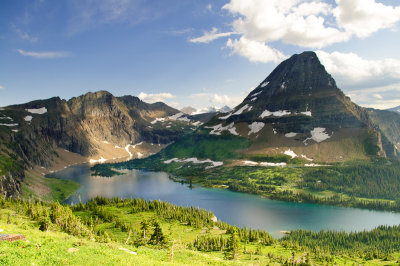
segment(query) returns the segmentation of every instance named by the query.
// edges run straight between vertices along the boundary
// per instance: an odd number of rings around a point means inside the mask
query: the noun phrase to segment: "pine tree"
[[[141,222],[142,238],[145,239],[146,237],[146,231],[148,230],[149,226],[148,222],[146,220],[142,220]]]
[[[154,230],[152,235],[151,236],[150,241],[152,241],[154,245],[165,244],[165,243],[166,240],[164,235],[158,222],[156,220],[153,225],[154,225]]]
[[[240,240],[237,231],[236,227],[233,227],[231,236],[230,241],[230,249],[232,253],[231,252],[232,258],[232,259],[236,259],[238,257],[239,247],[239,242]]]

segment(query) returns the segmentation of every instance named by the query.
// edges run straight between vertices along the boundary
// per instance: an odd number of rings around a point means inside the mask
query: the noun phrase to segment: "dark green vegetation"
[[[184,264],[195,262],[201,264],[262,264],[276,263],[285,265],[346,264],[377,264],[394,265],[400,262],[400,227],[380,227],[369,232],[356,233],[324,232],[315,233],[304,231],[295,231],[279,240],[274,239],[264,231],[237,227],[215,221],[213,214],[207,211],[191,207],[180,207],[164,202],[135,199],[128,200],[96,198],[87,203],[74,206],[66,206],[55,203],[33,202],[0,198],[0,226],[6,234],[24,234],[28,241],[0,242],[0,265],[23,264],[38,264],[42,265],[65,264],[111,264],[115,265],[128,264],[164,265],[169,263]]]

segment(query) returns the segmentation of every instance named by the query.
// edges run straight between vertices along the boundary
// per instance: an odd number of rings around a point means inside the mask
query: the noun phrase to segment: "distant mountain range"
[[[400,106],[399,106],[392,108],[386,110],[391,111],[398,113],[400,113]]]
[[[116,97],[107,91],[92,92],[66,101],[56,97],[50,99],[33,101],[25,104],[8,106],[0,110],[0,156],[11,158],[21,162],[25,170],[31,169],[42,175],[77,162],[104,162],[108,160],[138,158],[157,152],[168,144],[175,141],[183,134],[193,131],[202,122],[160,102],[151,104],[146,103],[133,96]],[[10,195],[19,193],[20,189],[17,183],[10,187],[13,174],[0,164],[0,175],[5,175],[0,180],[0,192]],[[23,178],[24,174],[20,171],[17,175]]]
[[[175,161],[206,162],[212,167],[219,167],[226,159],[235,165],[241,165],[249,157],[260,156],[271,158],[275,156],[287,156],[309,162],[340,162],[352,160],[367,160],[372,157],[398,158],[400,149],[400,113],[363,108],[354,103],[336,86],[336,82],[325,69],[314,52],[303,52],[284,61],[246,97],[242,103],[232,109],[226,106],[219,108],[212,107],[202,110],[186,107],[179,111],[161,102],[148,104],[133,96],[116,97],[105,91],[85,94],[67,101],[58,97],[0,108],[0,193],[10,196],[17,196],[21,191],[21,183],[27,172],[43,175],[79,162],[88,161],[92,163],[139,158],[162,151],[159,155],[163,162]],[[235,164],[234,158],[244,159]]]
[[[181,112],[191,115],[203,114],[210,113],[218,113],[216,112],[222,113],[226,113],[232,110],[229,106],[217,107],[209,107],[198,109],[193,108],[193,107],[188,106],[181,109]]]

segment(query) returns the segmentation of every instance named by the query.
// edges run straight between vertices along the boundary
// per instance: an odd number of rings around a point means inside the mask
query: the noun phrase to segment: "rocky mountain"
[[[371,156],[396,157],[398,152],[394,145],[396,141],[395,133],[390,137],[386,136],[387,130],[380,129],[378,125],[378,119],[372,120],[367,110],[355,104],[337,87],[334,79],[325,69],[314,52],[305,52],[294,56],[283,62],[245,98],[243,102],[228,113],[218,114],[207,123],[197,130],[193,138],[202,139],[198,136],[208,136],[205,142],[208,146],[213,137],[220,142],[222,136],[234,136],[247,142],[247,147],[236,151],[244,156],[270,156],[285,155],[306,161],[337,162],[359,159],[367,159]],[[164,154],[172,158],[176,157],[172,151],[190,156],[175,147],[178,143],[169,146]],[[201,140],[197,145],[196,152],[201,149]],[[202,156],[207,156],[206,148]]]
[[[398,107],[394,107],[386,110],[390,111],[395,112],[400,114],[400,106],[396,106]]]
[[[25,165],[25,169],[32,169],[42,174],[49,173],[56,166],[62,168],[76,162],[89,161],[94,163],[109,160],[119,160],[142,157],[157,152],[168,144],[176,140],[184,133],[190,132],[202,123],[161,102],[148,104],[133,96],[116,97],[105,91],[93,92],[66,101],[58,97],[30,102],[25,104],[8,106],[0,110],[0,154],[8,158],[14,158],[15,162]],[[19,187],[17,183],[10,188],[11,180],[23,180],[23,171],[18,172],[18,178],[12,179],[12,175],[17,176],[17,173],[12,173],[0,164],[0,168],[5,169],[0,180],[0,193],[13,194],[18,193]]]

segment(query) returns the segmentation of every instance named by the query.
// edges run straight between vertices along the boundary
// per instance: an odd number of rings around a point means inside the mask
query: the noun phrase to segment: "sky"
[[[91,91],[106,90],[117,96],[134,95],[147,102],[163,101],[176,108],[191,106],[197,108],[229,106],[233,107],[240,103],[250,91],[260,84],[279,63],[294,54],[314,50],[327,70],[335,79],[339,88],[355,102],[362,106],[383,109],[400,105],[400,0],[216,0],[212,1],[194,0],[56,0],[0,0],[0,106],[4,106],[57,96],[67,100]]]

